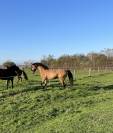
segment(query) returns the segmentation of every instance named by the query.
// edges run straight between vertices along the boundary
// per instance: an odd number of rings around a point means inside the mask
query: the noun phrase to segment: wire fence
[[[74,78],[76,78],[76,79],[82,76],[90,76],[88,77],[92,76],[95,76],[101,74],[112,73],[113,71],[113,67],[102,67],[104,68],[100,67],[92,67],[94,68],[89,67],[89,68],[78,69],[74,69],[72,70]]]

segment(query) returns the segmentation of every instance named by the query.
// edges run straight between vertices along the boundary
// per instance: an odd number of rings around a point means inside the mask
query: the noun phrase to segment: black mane
[[[49,69],[48,66],[45,65],[41,63],[34,63],[31,65],[40,66],[41,66],[45,69]]]

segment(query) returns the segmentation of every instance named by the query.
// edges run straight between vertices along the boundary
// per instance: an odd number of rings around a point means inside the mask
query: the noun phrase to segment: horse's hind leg
[[[65,82],[63,80],[63,86],[65,89],[66,85]]]
[[[65,89],[66,85],[63,78],[59,78],[60,82]]]

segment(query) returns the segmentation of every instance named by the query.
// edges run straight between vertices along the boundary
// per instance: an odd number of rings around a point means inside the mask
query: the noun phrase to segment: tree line
[[[88,68],[93,69],[109,69],[113,70],[113,49],[105,49],[99,52],[91,52],[85,55],[86,54],[82,54],[66,55],[68,54],[63,55],[58,58],[55,58],[53,55],[43,56],[41,60],[39,61],[47,65],[48,67],[53,68],[58,68],[71,69],[75,70],[90,69]],[[31,67],[31,64],[35,61],[30,60],[29,61],[25,61],[23,65],[20,64],[21,67]],[[10,66],[9,62],[10,61],[6,61],[2,66],[1,64],[1,67],[7,65],[7,62]],[[12,63],[11,60],[10,62]],[[39,62],[38,60],[37,62]]]
[[[52,68],[70,68],[74,69],[77,68],[75,69],[91,68],[96,69],[101,68],[99,69],[103,68],[101,69],[109,68],[113,68],[113,49],[106,49],[104,50],[103,50],[97,53],[95,52],[91,52],[86,55],[82,54],[67,55],[63,55],[58,58],[54,58],[54,56],[53,55],[49,55],[45,57],[45,55],[41,60],[41,62],[47,65]]]

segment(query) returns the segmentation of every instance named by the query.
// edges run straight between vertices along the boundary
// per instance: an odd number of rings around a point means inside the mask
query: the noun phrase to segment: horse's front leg
[[[10,80],[8,78],[7,83],[7,88],[8,90]]]
[[[45,82],[45,86],[47,89],[47,85],[48,81],[46,78]]]
[[[48,80],[47,79],[43,79],[41,83],[41,85],[43,88],[43,90],[46,86],[47,87]]]
[[[11,79],[12,87],[13,89],[13,79]]]
[[[41,85],[44,89],[45,85],[45,79],[42,79]]]

